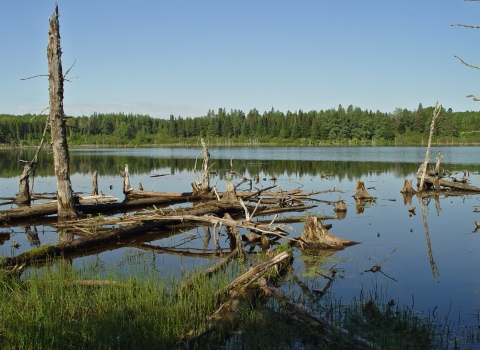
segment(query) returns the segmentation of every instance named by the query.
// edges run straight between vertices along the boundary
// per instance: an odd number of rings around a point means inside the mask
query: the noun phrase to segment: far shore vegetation
[[[222,108],[217,111],[209,110],[207,115],[198,117],[184,117],[171,115],[169,119],[154,118],[147,115],[118,113],[95,113],[89,116],[68,117],[68,141],[70,147],[116,147],[197,146],[200,138],[204,138],[210,147],[257,146],[420,146],[426,145],[434,107],[424,107],[420,103],[416,110],[400,109],[387,113],[379,111],[366,110],[350,105],[346,109],[340,105],[335,109],[304,112],[300,110],[286,113],[273,109],[262,114],[254,108],[247,113],[240,110],[232,110],[228,112]],[[467,145],[480,145],[480,111],[453,112],[451,108],[444,108],[436,123],[433,144],[458,146]],[[46,121],[47,115],[14,115],[0,114],[0,147],[28,147],[37,146],[41,140]]]

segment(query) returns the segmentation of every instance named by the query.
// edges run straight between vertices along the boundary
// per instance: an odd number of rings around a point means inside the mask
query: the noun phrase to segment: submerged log
[[[304,243],[304,247],[315,247],[330,248],[343,249],[343,247],[352,245],[359,244],[359,242],[352,241],[339,238],[330,233],[323,225],[321,220],[314,216],[307,216],[304,228],[300,237],[301,242]]]
[[[357,180],[356,183],[356,192],[354,196],[354,197],[357,201],[358,199],[363,200],[373,200],[377,197],[372,196],[366,191],[364,183],[361,181]]]

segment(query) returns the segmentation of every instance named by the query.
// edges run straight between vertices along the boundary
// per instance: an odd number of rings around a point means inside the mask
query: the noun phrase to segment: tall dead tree
[[[62,70],[59,22],[58,5],[56,5],[54,12],[49,20],[49,40],[47,48],[48,69],[49,83],[49,97],[50,119],[53,153],[55,174],[57,178],[58,217],[77,217],[78,213],[75,207],[75,199],[70,180],[69,157],[66,130],[66,120],[63,107],[64,87],[64,78]]]

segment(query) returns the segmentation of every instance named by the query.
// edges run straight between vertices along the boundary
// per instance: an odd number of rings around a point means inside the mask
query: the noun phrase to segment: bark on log
[[[366,191],[364,183],[361,181],[357,180],[356,183],[356,192],[354,196],[355,199],[366,200],[373,200],[377,197],[372,196]]]
[[[55,174],[57,179],[57,209],[59,217],[77,217],[78,213],[75,207],[75,197],[72,188],[70,178],[69,158],[66,128],[66,120],[63,107],[64,87],[64,78],[62,70],[59,24],[58,4],[49,21],[50,28],[49,33],[49,40],[47,48],[47,52],[49,83],[49,95],[50,119],[54,165]]]
[[[342,249],[346,246],[350,246],[352,245],[359,244],[359,242],[356,242],[339,238],[330,233],[323,225],[321,220],[314,216],[307,216],[304,228],[300,237],[302,243],[305,243],[304,247],[314,247],[329,248]]]
[[[53,215],[57,213],[58,206],[57,201],[50,201],[45,203],[6,210],[0,211],[0,222],[7,222],[20,220],[24,220],[41,216]],[[79,203],[79,208],[83,208],[82,205],[95,204],[109,203],[113,201],[117,201],[118,199],[111,196],[97,196],[93,197],[89,196],[90,197],[82,197],[78,199]],[[98,206],[98,212],[102,212],[102,209],[106,206]],[[84,206],[87,208],[86,212],[91,212],[88,210],[88,206]],[[96,204],[94,208],[97,208]]]

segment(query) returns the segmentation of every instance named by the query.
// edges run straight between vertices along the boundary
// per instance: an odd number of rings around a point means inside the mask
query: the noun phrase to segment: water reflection
[[[421,205],[422,211],[423,224],[424,226],[427,244],[428,254],[433,278],[439,277],[439,271],[433,258],[433,254],[431,245],[429,229],[428,228],[427,217],[428,205],[430,201],[430,198],[423,198],[419,194],[418,198]],[[437,210],[437,214],[439,214],[439,210],[440,206],[438,193],[434,195]]]

